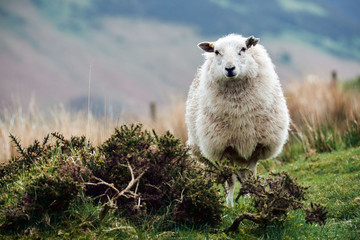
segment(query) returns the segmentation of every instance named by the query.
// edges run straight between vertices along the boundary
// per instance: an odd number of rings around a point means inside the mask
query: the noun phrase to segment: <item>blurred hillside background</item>
[[[358,12],[360,4],[357,0],[301,0],[273,0],[269,1],[231,0],[198,0],[194,1],[156,0],[27,0],[0,0],[0,107],[7,107],[15,102],[28,104],[33,98],[41,109],[51,108],[55,105],[61,103],[68,109],[77,110],[87,109],[88,97],[89,73],[91,73],[91,107],[92,113],[114,115],[126,112],[139,112],[148,111],[149,102],[155,102],[162,106],[169,101],[170,96],[185,97],[196,70],[203,62],[201,52],[196,46],[199,41],[214,40],[229,33],[235,32],[246,36],[253,35],[261,38],[261,42],[268,50],[275,64],[282,83],[286,87],[291,81],[299,81],[308,75],[316,75],[323,79],[330,80],[331,71],[336,70],[341,81],[360,75],[360,16]]]

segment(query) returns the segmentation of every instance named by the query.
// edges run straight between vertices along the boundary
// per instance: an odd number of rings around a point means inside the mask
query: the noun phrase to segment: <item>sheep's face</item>
[[[255,38],[252,36],[248,38],[244,38],[240,35],[231,34],[212,43],[210,42],[203,42],[198,44],[199,48],[200,48],[206,52],[213,54],[213,59],[211,68],[214,74],[219,75],[216,77],[225,78],[234,78],[246,76],[253,61],[251,54],[248,53],[248,49],[254,46],[258,43],[259,39]]]

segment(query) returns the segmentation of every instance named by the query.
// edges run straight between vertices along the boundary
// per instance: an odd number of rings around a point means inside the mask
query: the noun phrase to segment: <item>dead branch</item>
[[[128,167],[130,171],[131,175],[131,180],[126,188],[120,192],[119,192],[112,197],[111,201],[115,201],[116,200],[122,196],[125,196],[125,194],[129,194],[133,197],[135,198],[139,194],[137,194],[130,190],[141,178],[146,172],[149,168],[146,168],[142,173],[138,175],[136,179],[134,178],[134,174],[131,166],[128,162]]]
[[[127,198],[134,198],[138,197],[137,190],[136,188],[135,192],[131,191],[131,189],[134,185],[138,183],[142,176],[146,173],[149,168],[145,168],[142,173],[141,173],[135,178],[133,169],[130,164],[131,163],[127,162],[127,166],[130,172],[131,178],[131,179],[126,188],[125,188],[121,191],[116,188],[113,183],[109,183],[95,176],[91,177],[94,179],[99,182],[95,183],[84,183],[87,185],[97,186],[102,185],[106,186],[115,191],[115,193],[109,201],[108,201],[102,205],[102,208],[104,208],[111,203],[112,203],[118,199],[123,196]]]
[[[223,230],[223,232],[233,232],[237,231],[240,223],[245,219],[250,220],[254,222],[259,224],[263,222],[263,219],[261,217],[251,213],[242,213],[235,219],[231,226],[228,227]]]
[[[92,179],[94,179],[98,181],[97,183],[93,183],[89,182],[84,184],[94,186],[104,185],[114,190],[115,192],[120,193],[120,191],[113,185],[115,184],[105,182],[105,181],[95,176],[92,176]]]

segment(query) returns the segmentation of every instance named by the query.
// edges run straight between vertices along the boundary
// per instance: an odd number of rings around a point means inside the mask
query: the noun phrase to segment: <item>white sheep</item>
[[[288,137],[289,119],[288,111],[279,80],[269,55],[263,46],[258,44],[259,39],[252,36],[247,38],[233,33],[219,39],[215,42],[203,42],[197,45],[204,51],[205,61],[198,71],[196,76],[190,88],[186,105],[186,122],[188,129],[188,144],[193,155],[198,156],[202,154],[210,160],[221,160],[226,157],[232,162],[251,169],[256,174],[257,161],[274,157],[280,153]],[[233,207],[233,197],[236,178],[234,174],[231,181],[227,182],[227,204]]]

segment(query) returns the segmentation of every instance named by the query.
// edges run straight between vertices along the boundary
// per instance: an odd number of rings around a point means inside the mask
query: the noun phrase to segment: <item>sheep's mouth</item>
[[[231,73],[227,73],[224,75],[228,78],[233,78],[237,76],[237,74],[233,73],[232,71]]]

